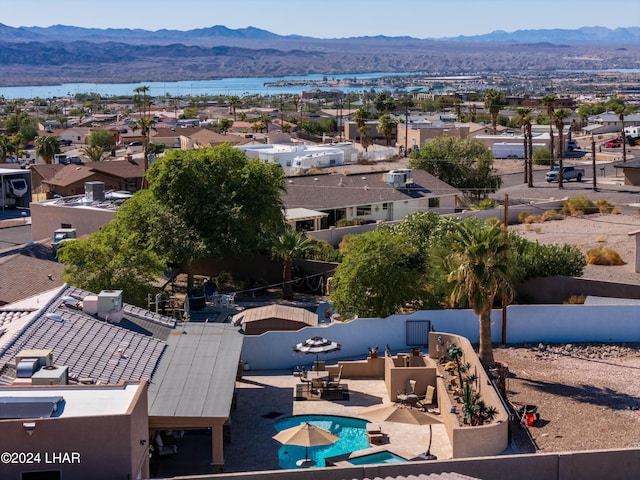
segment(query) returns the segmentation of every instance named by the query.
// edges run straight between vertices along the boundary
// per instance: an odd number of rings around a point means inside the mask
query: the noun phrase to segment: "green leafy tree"
[[[472,138],[462,139],[455,137],[437,137],[424,144],[419,152],[412,152],[409,164],[412,168],[423,169],[446,183],[475,196],[479,196],[483,194],[496,191],[501,185],[500,177],[492,174],[493,158],[491,151],[478,140]]]
[[[115,139],[114,135],[111,131],[104,129],[96,129],[92,130],[88,137],[87,142],[89,146],[94,147],[98,147],[104,150],[111,147],[115,144]]]
[[[530,242],[514,232],[510,232],[509,237],[510,258],[514,258],[517,262],[514,274],[514,281],[522,282],[528,279],[557,276],[564,276],[579,277],[583,275],[586,264],[586,259],[578,247],[566,244],[562,245],[554,244],[545,245],[538,242]]]
[[[258,251],[269,248],[271,239],[281,231],[285,226],[281,201],[281,194],[285,186],[283,172],[279,165],[262,162],[257,159],[248,159],[242,151],[225,144],[217,147],[188,150],[171,150],[153,164],[148,172],[149,186],[155,197],[171,214],[180,219],[189,230],[197,233],[204,245],[204,251],[195,253],[193,258],[179,259],[188,263],[206,255],[221,258],[231,254]],[[189,274],[189,287],[192,287],[193,277]]]
[[[492,121],[492,125],[493,135],[497,134],[497,122],[500,109],[505,105],[504,97],[504,93],[500,91],[494,89],[490,89],[485,93],[484,98],[485,108],[489,111]]]
[[[271,249],[271,253],[274,258],[282,259],[283,265],[283,299],[289,299],[293,298],[293,285],[292,281],[293,259],[297,257],[302,257],[306,251],[312,248],[312,244],[304,233],[297,231],[288,226],[281,234],[274,239]]]
[[[125,301],[142,307],[146,306],[147,294],[157,292],[150,286],[163,272],[166,263],[148,246],[141,242],[138,234],[119,222],[116,218],[86,239],[80,239],[63,242],[58,249],[58,260],[65,265],[63,277],[66,282],[83,289],[93,292],[111,289],[122,289]]]
[[[232,127],[234,122],[230,119],[225,118],[221,118],[218,122],[217,127],[220,133],[225,134]]]
[[[55,155],[61,152],[61,146],[59,137],[52,135],[44,136],[36,138],[36,154],[43,158],[44,162],[48,164],[52,164]]]
[[[422,295],[421,270],[413,267],[410,261],[415,255],[415,246],[408,241],[406,236],[394,234],[389,228],[379,228],[373,231],[358,235],[351,236],[343,251],[343,261],[339,264],[333,277],[334,290],[329,297],[339,313],[355,313],[361,316],[372,317],[385,317],[396,313],[410,304],[417,305]]]
[[[508,302],[515,296],[509,267],[510,263],[506,255],[508,247],[503,228],[497,222],[485,222],[469,218],[458,224],[450,238],[451,255],[447,258],[450,267],[449,280],[455,286],[451,295],[452,304],[465,300],[478,316],[480,321],[479,352],[480,359],[485,367],[494,366],[491,335],[491,315],[495,298],[503,292]]]
[[[37,132],[36,120],[34,118],[30,117],[28,113],[23,111],[19,111],[8,115],[4,122],[4,126],[7,132],[7,134],[11,135],[17,133],[22,127],[26,126],[30,126],[35,127]]]
[[[387,147],[391,145],[391,141],[393,134],[397,128],[397,121],[392,118],[390,114],[385,114],[380,116],[378,120],[377,131],[382,134],[385,138],[385,142]]]

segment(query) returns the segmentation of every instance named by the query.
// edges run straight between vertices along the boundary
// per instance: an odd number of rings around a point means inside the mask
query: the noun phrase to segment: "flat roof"
[[[239,328],[230,324],[208,323],[185,323],[172,330],[166,340],[167,347],[159,363],[148,390],[149,417],[158,417],[228,418],[231,408],[237,371],[240,360],[244,335],[239,332]]]
[[[73,417],[96,416],[124,414],[129,410],[137,393],[144,383],[128,383],[123,385],[107,386],[84,386],[77,385],[61,387],[17,386],[0,387],[0,401],[4,398],[23,398],[27,400],[41,399],[44,401],[53,397],[63,397],[62,406],[51,416],[66,418]]]

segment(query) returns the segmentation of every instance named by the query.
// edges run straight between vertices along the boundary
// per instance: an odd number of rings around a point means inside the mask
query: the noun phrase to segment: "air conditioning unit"
[[[68,366],[46,366],[35,372],[31,377],[31,381],[32,385],[68,385]]]
[[[52,350],[48,349],[25,349],[20,351],[16,356],[16,365],[18,365],[22,359],[37,359],[40,367],[51,366],[53,365],[53,354]]]
[[[105,186],[104,182],[94,181],[90,182],[85,182],[85,197],[87,201],[101,201],[105,200]]]
[[[117,323],[123,318],[123,311],[122,290],[103,290],[98,294],[97,311],[98,316],[109,321]]]

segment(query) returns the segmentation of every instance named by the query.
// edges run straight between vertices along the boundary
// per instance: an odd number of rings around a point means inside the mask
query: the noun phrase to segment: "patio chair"
[[[308,372],[306,369],[302,371],[300,375],[300,381],[306,385],[307,394],[308,393],[309,393],[312,380],[308,378]]]
[[[431,407],[435,405],[434,397],[435,395],[435,387],[428,385],[426,390],[426,394],[424,399],[419,400],[416,405],[426,411]]]
[[[415,387],[417,382],[415,380],[409,379],[404,393],[398,393],[397,398],[402,404],[406,404],[415,405],[418,401],[418,396],[415,392]]]
[[[176,454],[178,449],[177,445],[173,444],[169,445],[165,445],[160,434],[161,433],[157,433],[154,439],[154,448],[159,456],[171,455]]]
[[[326,385],[326,388],[332,389],[333,388],[339,388],[339,385],[341,380],[343,369],[343,365],[340,365],[337,377],[329,379]]]

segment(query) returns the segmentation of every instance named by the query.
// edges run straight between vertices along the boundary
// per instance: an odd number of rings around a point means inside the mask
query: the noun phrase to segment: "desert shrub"
[[[615,205],[604,199],[600,199],[595,202],[595,204],[601,214],[611,214],[615,212],[617,209],[617,213],[620,213],[620,209],[615,206]]]
[[[519,213],[518,218],[519,223],[526,223],[526,220],[529,216],[534,215],[531,212],[527,211],[523,211]]]
[[[337,226],[340,227],[352,226],[361,225],[365,223],[364,219],[363,219],[359,217],[356,217],[352,219],[341,218],[337,223]]]
[[[311,248],[304,254],[304,258],[312,260],[330,262],[341,262],[341,251],[335,248],[327,242],[323,240],[310,239],[311,241]]]
[[[551,159],[549,150],[546,148],[533,148],[532,162],[537,165],[550,165],[550,161]]]
[[[593,265],[604,265],[611,266],[624,265],[625,263],[620,256],[619,253],[612,248],[601,245],[589,250],[587,253],[586,258],[587,263]]]
[[[535,223],[540,223],[544,220],[542,220],[542,216],[537,214],[531,214],[527,216],[524,223],[530,224]]]
[[[554,210],[546,210],[542,215],[542,221],[549,221],[560,220],[564,219],[564,216]]]
[[[594,203],[591,199],[583,195],[580,195],[570,198],[564,202],[561,212],[562,214],[574,216],[597,213],[599,212],[599,208]]]
[[[475,202],[471,206],[471,210],[476,210],[474,211],[492,209],[497,207],[497,204],[495,200],[491,199],[486,199]]]
[[[584,304],[586,299],[587,298],[583,295],[573,295],[563,302],[565,304]]]
[[[515,276],[517,281],[524,281],[531,278],[557,276],[582,276],[586,264],[584,256],[578,247],[566,244],[562,245],[555,244],[545,245],[527,240],[514,233],[509,238],[511,247],[509,255],[517,261]]]

